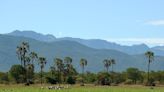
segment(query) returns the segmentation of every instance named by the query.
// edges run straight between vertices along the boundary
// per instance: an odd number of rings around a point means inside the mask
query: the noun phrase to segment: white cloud
[[[153,20],[151,21],[147,21],[146,24],[154,25],[155,26],[159,26],[163,25],[164,27],[164,20]]]
[[[154,46],[164,46],[164,38],[121,38],[117,39],[108,39],[108,41],[113,42],[114,42],[124,45],[128,45],[141,44],[143,43],[146,44],[151,47]]]

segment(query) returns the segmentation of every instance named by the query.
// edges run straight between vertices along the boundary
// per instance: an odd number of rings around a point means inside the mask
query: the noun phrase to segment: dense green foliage
[[[104,72],[100,72],[96,73],[86,72],[83,74],[75,72],[68,76],[66,76],[62,73],[60,81],[61,84],[70,84],[81,83],[82,80],[84,80],[84,83],[88,84],[103,85],[115,85],[124,83],[125,84],[145,84],[147,81],[147,72],[142,71],[136,68],[128,68],[126,71],[122,72],[109,72],[111,73]],[[10,73],[5,73],[1,72],[0,75],[0,83],[23,83],[24,81],[23,74],[25,70],[24,69],[24,68],[19,65],[13,65],[9,72]],[[56,84],[59,82],[58,73],[58,71],[52,71],[54,72],[53,74],[51,70],[48,72],[44,72],[43,75],[43,83]],[[150,74],[150,79],[153,83],[160,84],[164,84],[164,71],[151,71]],[[39,75],[42,73],[35,73],[34,75],[33,82],[36,83],[40,83],[41,79],[40,81],[41,76]],[[112,79],[112,75],[113,77],[113,82]],[[84,79],[82,77],[83,75]]]
[[[16,83],[21,83],[25,82],[25,76],[24,76],[26,72],[25,68],[20,65],[13,65],[10,70],[10,72],[11,76],[15,79]]]
[[[127,78],[131,80],[132,80],[132,82],[136,84],[137,81],[141,81],[142,83],[143,80],[142,71],[140,71],[136,68],[128,68],[126,72],[127,74]]]

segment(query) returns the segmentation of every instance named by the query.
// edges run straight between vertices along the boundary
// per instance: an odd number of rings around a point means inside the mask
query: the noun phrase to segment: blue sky
[[[103,39],[123,44],[124,45],[129,45],[134,44],[145,43],[151,46],[160,45],[164,45],[164,0],[0,0],[0,32],[1,34],[10,32],[17,29],[20,30],[32,30],[40,33],[47,34],[52,34],[57,37],[72,37],[88,39]]]

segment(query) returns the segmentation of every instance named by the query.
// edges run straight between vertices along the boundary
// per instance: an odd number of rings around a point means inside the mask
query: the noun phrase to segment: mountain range
[[[17,31],[19,30],[9,33],[0,35],[0,67],[0,71],[8,71],[13,64],[20,64],[20,62],[17,58],[16,52],[16,48],[20,43],[24,41],[29,42],[31,51],[33,51],[37,52],[39,56],[45,56],[47,60],[46,70],[48,70],[51,65],[53,65],[53,59],[56,57],[63,58],[67,56],[69,56],[73,58],[73,64],[78,71],[82,70],[81,69],[79,63],[79,62],[81,58],[85,58],[88,60],[88,64],[86,68],[87,72],[88,71],[96,72],[104,70],[103,63],[102,61],[107,58],[112,58],[116,60],[116,64],[114,66],[114,70],[117,71],[122,71],[128,68],[129,67],[136,67],[142,70],[147,70],[147,59],[144,54],[146,50],[151,50],[155,52],[155,60],[151,65],[151,69],[156,70],[164,70],[164,66],[163,68],[164,62],[164,47],[160,46],[158,46],[151,48],[144,44],[138,45],[128,46],[124,46],[114,43],[109,42],[104,40],[96,39],[88,40],[84,39],[67,37],[61,38],[56,38],[55,36],[51,35],[45,35],[31,31]],[[38,69],[39,66],[35,67]]]
[[[45,35],[41,34],[42,33],[37,33],[33,31],[21,31],[17,30],[15,31],[14,31],[10,33],[9,33],[5,35],[17,36],[31,38],[39,41],[50,42],[60,41],[65,40],[70,41],[74,41],[86,46],[97,49],[111,49],[119,51],[132,55],[140,54],[144,53],[149,50],[153,51],[157,55],[164,56],[164,46],[158,46],[150,48],[145,44],[143,44],[145,43],[136,45],[128,46],[124,46],[113,42],[105,41],[107,40],[95,39],[90,39],[86,40],[86,39],[75,38],[69,37],[57,38],[54,36],[49,34]]]

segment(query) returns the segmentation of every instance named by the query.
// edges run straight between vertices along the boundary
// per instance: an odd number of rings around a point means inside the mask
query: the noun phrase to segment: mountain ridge
[[[36,31],[28,30],[22,31],[16,30],[10,33],[5,34],[7,35],[16,36],[21,36],[34,39],[41,41],[50,42],[54,41],[56,38],[55,36],[48,34],[44,35],[40,33],[34,32]]]
[[[61,40],[75,41],[86,46],[97,49],[112,49],[126,53],[131,55],[140,54],[141,54],[149,50],[152,50],[153,51],[158,55],[164,56],[164,47],[162,47],[163,50],[160,49],[162,48],[158,46],[154,47],[151,48],[146,45],[147,44],[141,43],[143,44],[138,44],[130,46],[121,45],[114,42],[110,42],[105,40],[97,39],[88,39],[74,38],[70,37],[56,38],[55,36],[51,35],[44,35],[40,33],[37,33],[33,31],[27,31],[29,30],[23,31],[19,31],[17,30],[10,33],[5,34],[7,35],[16,36],[20,36],[34,39],[40,41],[48,42],[63,41]],[[33,35],[30,35],[31,34]]]

